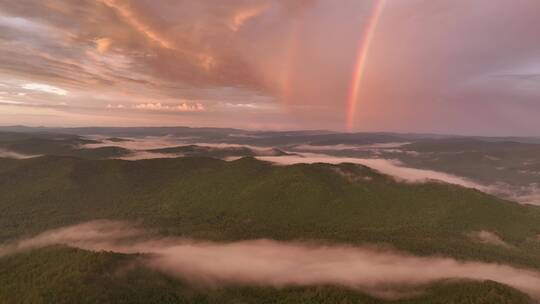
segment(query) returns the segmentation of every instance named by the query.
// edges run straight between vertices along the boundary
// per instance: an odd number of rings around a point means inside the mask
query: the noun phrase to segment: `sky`
[[[540,2],[535,0],[228,0],[0,0],[0,125],[63,126],[204,126],[252,129],[323,129],[343,131],[379,131],[538,136],[540,127]]]

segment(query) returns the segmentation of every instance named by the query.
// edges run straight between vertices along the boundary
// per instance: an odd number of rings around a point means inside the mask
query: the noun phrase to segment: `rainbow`
[[[352,132],[354,125],[354,121],[357,103],[358,102],[362,80],[365,73],[365,68],[367,60],[369,56],[370,47],[386,0],[374,0],[373,10],[370,17],[358,46],[351,84],[348,96],[347,109],[346,114],[347,130]]]

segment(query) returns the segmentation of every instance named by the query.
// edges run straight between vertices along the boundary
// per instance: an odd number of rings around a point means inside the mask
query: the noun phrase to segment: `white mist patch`
[[[253,134],[238,134],[232,133],[227,135],[230,137],[237,138],[264,138],[264,136],[257,135]]]
[[[184,144],[183,140],[189,139],[187,138],[183,138],[168,136],[132,138],[130,137],[123,137],[122,140],[110,140],[101,136],[88,137],[102,142],[98,143],[94,143],[82,145],[80,148],[91,148],[114,147],[120,147],[131,151],[131,153],[125,156],[115,157],[116,159],[129,160],[133,161],[137,160],[181,157],[184,155],[180,153],[162,153],[147,151],[149,150],[173,147]]]
[[[540,183],[533,183],[526,185],[511,185],[507,183],[499,182],[485,188],[485,191],[496,196],[514,201],[523,204],[527,204],[540,206]]]
[[[117,159],[130,160],[137,160],[163,158],[176,158],[186,156],[182,153],[165,153],[152,151],[148,151],[167,148],[174,148],[189,145],[195,145],[203,148],[216,149],[246,148],[252,150],[255,154],[263,156],[272,156],[277,153],[272,147],[263,147],[247,145],[224,143],[218,143],[196,142],[197,137],[184,137],[162,136],[152,137],[152,136],[136,138],[130,137],[123,137],[121,141],[117,140],[110,140],[101,136],[88,137],[102,142],[97,143],[85,144],[79,148],[119,147],[132,151],[128,156],[117,157]]]
[[[478,241],[487,244],[499,246],[507,248],[514,248],[510,244],[506,243],[502,238],[495,233],[490,231],[482,230],[481,231],[477,231],[469,234],[469,237],[476,241]]]
[[[150,159],[171,158],[183,157],[184,155],[180,153],[161,153],[145,151],[134,151],[128,155],[119,157],[114,157],[117,159],[128,160],[132,161]]]
[[[253,240],[233,242],[207,242],[176,238],[160,238],[122,222],[96,221],[45,232],[34,237],[0,246],[0,256],[49,245],[60,244],[98,252],[104,250],[128,254],[137,253],[149,254],[143,262],[147,267],[196,283],[208,286],[231,285],[271,286],[276,287],[297,286],[334,285],[344,286],[381,297],[396,297],[412,294],[406,290],[416,291],[423,286],[445,279],[490,280],[511,286],[540,299],[540,272],[516,268],[511,266],[489,263],[460,261],[445,257],[419,257],[404,253],[367,247],[357,247],[345,245],[328,245],[300,242],[281,242],[270,240]]]
[[[64,245],[83,246],[83,244],[90,244],[94,245],[103,241],[108,242],[112,242],[131,237],[143,235],[144,231],[124,222],[103,220],[97,220],[76,225],[46,231],[33,237],[20,240],[19,241],[0,244],[0,257],[24,251],[48,246],[57,244]]]
[[[387,143],[377,143],[362,145],[349,145],[345,144],[327,145],[313,145],[307,144],[294,146],[294,149],[298,150],[317,151],[328,151],[357,150],[361,150],[384,149],[393,149],[401,147],[405,145],[410,144],[409,142],[389,142]]]
[[[257,157],[258,159],[271,162],[280,165],[289,165],[303,163],[307,164],[318,163],[338,164],[343,163],[350,163],[363,165],[371,168],[381,173],[392,176],[398,180],[415,183],[436,180],[469,188],[473,188],[495,196],[522,204],[540,205],[540,183],[533,183],[526,185],[511,185],[507,183],[500,182],[492,184],[483,184],[467,178],[447,173],[431,170],[406,167],[399,160],[378,158],[368,158],[338,157],[324,154],[308,153],[296,153],[296,155],[288,155],[276,157],[272,156],[264,157]]]
[[[86,144],[81,147],[86,148],[97,148],[114,146],[124,148],[130,150],[150,150],[176,147],[184,145],[195,145],[203,147],[218,148],[248,148],[254,150],[259,150],[263,151],[273,148],[271,147],[263,147],[229,143],[218,143],[198,142],[196,141],[197,137],[185,137],[163,136],[131,137],[123,137],[124,141],[117,141],[109,140],[100,136],[101,137],[93,137],[94,139],[102,141],[99,143]]]
[[[245,148],[249,149],[259,156],[276,156],[277,149],[270,147],[258,146],[238,144],[226,143],[216,143],[198,142],[195,143],[191,143],[191,145],[195,145],[203,148],[224,149],[241,149]]]
[[[113,141],[106,138],[98,137],[94,137],[94,139],[102,141],[99,143],[84,144],[81,148],[97,148],[114,146],[130,150],[148,150],[172,147],[180,145],[185,143],[186,138],[169,136],[150,136],[146,137],[140,137],[136,138],[130,137],[123,137],[124,141]]]
[[[333,151],[352,150],[356,150],[361,148],[361,146],[355,145],[340,144],[332,145],[312,145],[307,144],[303,145],[299,145],[292,147],[296,150],[317,151]]]
[[[7,150],[1,149],[0,150],[0,158],[5,158],[22,159],[26,159],[31,158],[38,157],[41,155],[31,155],[23,154]]]
[[[540,206],[540,190],[535,190],[535,192],[533,192],[511,198],[512,199],[523,204],[527,204]]]
[[[271,162],[282,165],[289,165],[303,163],[307,164],[318,163],[338,164],[343,163],[350,163],[364,165],[382,173],[392,176],[400,180],[410,182],[425,182],[431,180],[436,180],[471,188],[484,189],[485,187],[465,178],[445,173],[436,171],[403,167],[400,162],[396,160],[378,159],[368,159],[344,157],[335,157],[321,154],[303,153],[300,155],[294,155],[274,157],[257,157],[258,159]]]
[[[128,138],[124,141],[107,140],[107,138],[99,137],[93,138],[103,141],[99,143],[87,144],[80,147],[87,148],[94,148],[115,146],[133,151],[129,155],[120,157],[117,159],[132,160],[137,160],[163,158],[174,158],[186,156],[182,153],[162,153],[148,150],[167,148],[171,148],[188,145],[194,145],[204,148],[224,149],[233,148],[247,148],[253,151],[258,159],[282,165],[289,165],[301,163],[326,163],[330,164],[351,163],[363,165],[385,174],[392,176],[400,181],[419,183],[434,180],[476,189],[504,199],[511,200],[523,204],[540,205],[540,184],[536,183],[518,186],[505,183],[498,183],[486,185],[467,178],[439,171],[407,167],[397,159],[372,158],[340,157],[325,154],[308,152],[297,152],[293,155],[277,155],[276,150],[271,147],[255,146],[230,143],[219,143],[197,142],[198,137],[149,136],[138,138]],[[394,143],[378,143],[367,145],[347,145],[341,144],[324,146],[300,145],[291,148],[295,151],[342,151],[347,150],[364,151],[372,151],[375,157],[383,156],[382,151],[390,153],[405,153],[417,156],[418,152],[396,149],[410,143],[404,142],[396,142]],[[226,157],[225,160],[231,161],[243,157],[242,155]],[[34,156],[18,157],[25,158]]]

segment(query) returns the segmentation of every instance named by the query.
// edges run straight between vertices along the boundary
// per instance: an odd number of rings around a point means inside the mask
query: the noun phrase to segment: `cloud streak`
[[[536,298],[540,298],[540,273],[530,270],[516,268],[512,266],[478,262],[460,261],[445,257],[418,257],[405,253],[378,249],[374,247],[356,247],[344,245],[324,245],[315,243],[295,242],[281,242],[269,240],[251,240],[225,243],[199,241],[175,238],[161,238],[123,222],[95,221],[44,232],[34,237],[6,244],[0,245],[0,256],[6,255],[51,245],[60,244],[95,251],[105,250],[129,254],[134,253],[147,254],[144,264],[148,267],[205,286],[228,285],[243,285],[280,287],[291,286],[340,285],[368,293],[377,297],[393,298],[409,295],[428,284],[447,279],[481,280],[491,280],[514,287]]]
[[[22,88],[26,90],[40,91],[43,92],[57,95],[64,96],[68,95],[68,91],[65,90],[57,87],[45,84],[35,83],[29,83],[23,85]]]

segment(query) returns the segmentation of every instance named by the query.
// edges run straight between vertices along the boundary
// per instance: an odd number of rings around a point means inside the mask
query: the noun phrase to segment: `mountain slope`
[[[66,157],[41,157],[27,160],[0,159],[0,239],[7,240],[53,228],[99,218],[124,219],[141,222],[166,234],[213,240],[236,240],[262,238],[285,240],[302,239],[354,243],[383,243],[420,255],[444,254],[458,258],[508,263],[540,269],[540,209],[501,200],[478,191],[441,183],[411,184],[401,183],[364,167],[348,164],[335,166],[325,164],[277,166],[250,158],[229,162],[208,158],[187,158],[146,160],[133,162],[117,160],[89,160]],[[471,233],[486,231],[498,236],[508,247],[471,239]]]

